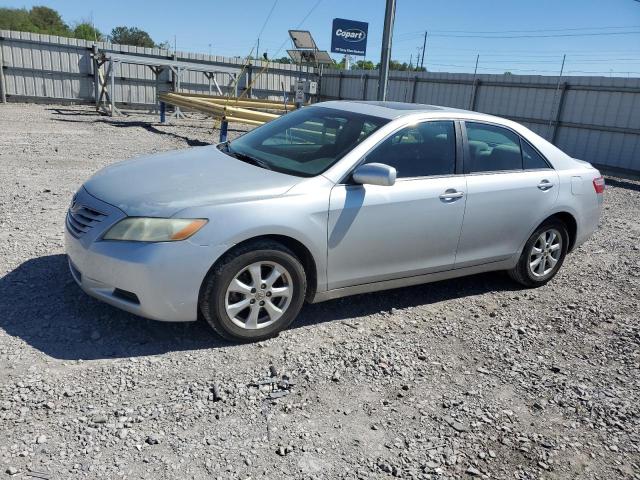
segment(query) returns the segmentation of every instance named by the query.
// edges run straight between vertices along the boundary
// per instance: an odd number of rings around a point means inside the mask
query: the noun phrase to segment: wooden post
[[[341,95],[342,89],[342,84],[343,76],[344,76],[343,72],[340,72],[339,76],[338,95],[338,100],[340,100],[342,99]]]
[[[561,86],[560,97],[553,127],[551,139],[551,143],[555,145],[556,140],[562,114],[565,101],[566,92],[568,88],[568,82],[563,82]]]
[[[2,42],[0,42],[0,103],[6,103],[6,86],[4,72],[3,48]]]

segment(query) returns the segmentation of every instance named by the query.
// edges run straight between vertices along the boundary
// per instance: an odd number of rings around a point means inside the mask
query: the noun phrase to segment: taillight
[[[605,181],[604,177],[601,176],[593,179],[593,184],[595,191],[597,194],[601,194],[604,192],[605,188]]]

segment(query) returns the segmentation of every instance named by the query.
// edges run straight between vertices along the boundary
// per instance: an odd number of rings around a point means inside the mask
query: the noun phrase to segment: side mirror
[[[352,177],[354,181],[359,184],[366,184],[384,186],[390,186],[394,185],[396,178],[396,169],[388,165],[378,163],[362,164],[354,170]]]

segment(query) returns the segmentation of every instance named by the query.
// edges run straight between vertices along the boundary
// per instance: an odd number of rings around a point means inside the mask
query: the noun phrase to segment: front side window
[[[268,169],[304,177],[316,176],[329,168],[371,134],[389,121],[385,119],[346,111],[320,107],[306,107],[284,115],[280,118],[266,124],[221,147],[222,151],[241,160],[251,162]]]
[[[471,122],[465,122],[470,153],[469,164],[466,170],[472,173],[478,172],[522,170],[522,157],[519,137],[514,132],[498,126]]]
[[[381,163],[397,168],[397,178],[407,178],[440,175],[450,175],[455,172],[456,154],[455,128],[453,121],[429,121],[407,127],[391,135],[366,156],[365,163]]]

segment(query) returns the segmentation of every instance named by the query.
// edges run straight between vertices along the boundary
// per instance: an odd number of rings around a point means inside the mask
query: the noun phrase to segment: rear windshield
[[[228,154],[242,158],[252,157],[255,163],[272,170],[304,177],[315,176],[325,171],[366,138],[390,120],[386,119],[334,109],[316,106],[303,108],[287,114],[256,129],[231,142],[226,149]]]

